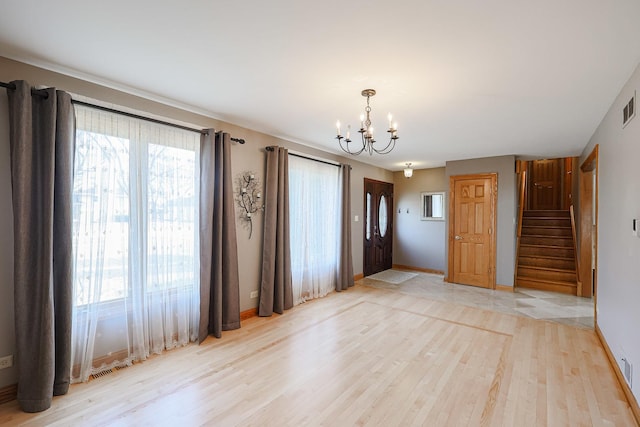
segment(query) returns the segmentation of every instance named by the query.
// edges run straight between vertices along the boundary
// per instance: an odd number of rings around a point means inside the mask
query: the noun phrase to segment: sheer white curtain
[[[289,156],[289,186],[291,261],[293,294],[294,304],[299,304],[307,300],[324,296],[335,288],[337,277],[337,269],[339,254],[340,212],[340,167],[294,156]]]
[[[197,338],[199,282],[198,257],[198,200],[200,135],[115,114],[78,106],[76,110],[77,125],[73,203],[74,297],[72,339],[72,382],[86,381],[92,374],[118,366],[124,366],[170,348],[187,344]]]

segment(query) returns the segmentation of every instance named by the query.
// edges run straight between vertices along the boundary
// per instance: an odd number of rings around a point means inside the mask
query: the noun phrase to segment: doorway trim
[[[449,206],[448,219],[448,265],[446,282],[453,283],[454,253],[455,215],[455,186],[456,180],[490,179],[490,196],[491,226],[489,242],[490,246],[489,269],[490,267],[489,278],[489,289],[496,289],[496,255],[497,243],[496,239],[497,217],[497,193],[498,189],[497,184],[498,173],[486,173],[484,174],[475,174],[450,176]]]
[[[578,296],[584,296],[589,297],[593,296],[594,300],[594,311],[597,304],[597,279],[598,257],[597,251],[598,243],[598,167],[599,147],[597,144],[588,156],[580,166],[580,205],[579,209],[580,213],[580,274],[582,285],[578,290]],[[593,317],[597,321],[596,312]]]

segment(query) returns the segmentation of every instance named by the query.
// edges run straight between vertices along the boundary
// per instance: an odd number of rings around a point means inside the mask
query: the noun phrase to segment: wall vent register
[[[632,97],[626,105],[624,106],[623,111],[623,129],[635,116],[635,104],[636,94],[634,90],[634,93]]]

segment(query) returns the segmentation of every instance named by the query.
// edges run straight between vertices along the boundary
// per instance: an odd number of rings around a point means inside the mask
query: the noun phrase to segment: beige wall
[[[596,298],[597,322],[618,364],[625,357],[633,366],[633,391],[636,401],[640,401],[640,333],[638,329],[640,322],[640,311],[638,307],[640,300],[640,237],[632,234],[632,219],[640,220],[640,171],[638,165],[640,158],[640,117],[638,113],[626,126],[622,127],[622,109],[635,93],[640,93],[640,67],[638,67],[624,86],[582,153],[580,164],[584,162],[595,146],[599,145],[598,181],[597,280],[597,294]]]
[[[232,168],[234,176],[244,171],[254,171],[264,184],[265,159],[264,147],[274,145],[284,146],[296,151],[352,165],[352,215],[363,218],[363,177],[390,182],[394,182],[392,172],[355,161],[354,158],[346,158],[317,150],[187,111],[78,79],[49,71],[0,57],[0,81],[26,80],[35,85],[52,86],[79,95],[179,121],[203,128],[212,128],[229,132],[235,137],[246,139],[246,145],[235,144],[232,148]],[[5,91],[0,89],[0,197],[5,204],[5,209],[0,210],[0,232],[3,237],[0,241],[0,357],[14,353],[13,292],[12,263],[13,253],[10,168],[9,154],[7,101]],[[262,231],[262,216],[258,215],[254,224],[254,235],[248,240],[248,231],[241,222],[237,221],[237,234],[240,270],[241,311],[257,306],[257,300],[249,297],[251,291],[258,289],[260,277]],[[362,222],[352,222],[352,230],[354,273],[362,273]],[[0,387],[16,382],[15,368],[0,370]],[[332,129],[328,128],[328,138]]]
[[[448,183],[445,173],[445,168],[433,168],[431,169],[414,170],[413,175],[410,179],[405,178],[402,171],[394,173],[394,237],[393,260],[394,264],[444,272],[446,259],[445,246],[446,230],[444,221],[427,221],[421,220],[421,192],[443,192],[448,193]],[[447,201],[445,197],[445,209],[447,209]]]
[[[504,286],[514,286],[515,251],[516,241],[516,231],[517,181],[515,171],[515,156],[501,156],[486,158],[446,162],[446,169],[447,181],[450,176],[486,173],[497,173],[498,177],[497,222],[496,275],[496,284]]]

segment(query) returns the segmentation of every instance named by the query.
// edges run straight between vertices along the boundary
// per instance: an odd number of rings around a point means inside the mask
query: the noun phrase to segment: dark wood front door
[[[547,159],[545,160],[538,160],[532,161],[531,168],[531,209],[536,210],[561,210],[561,181],[562,159]]]
[[[363,273],[366,276],[392,268],[393,220],[393,184],[364,178],[364,237],[363,242],[364,250]]]

